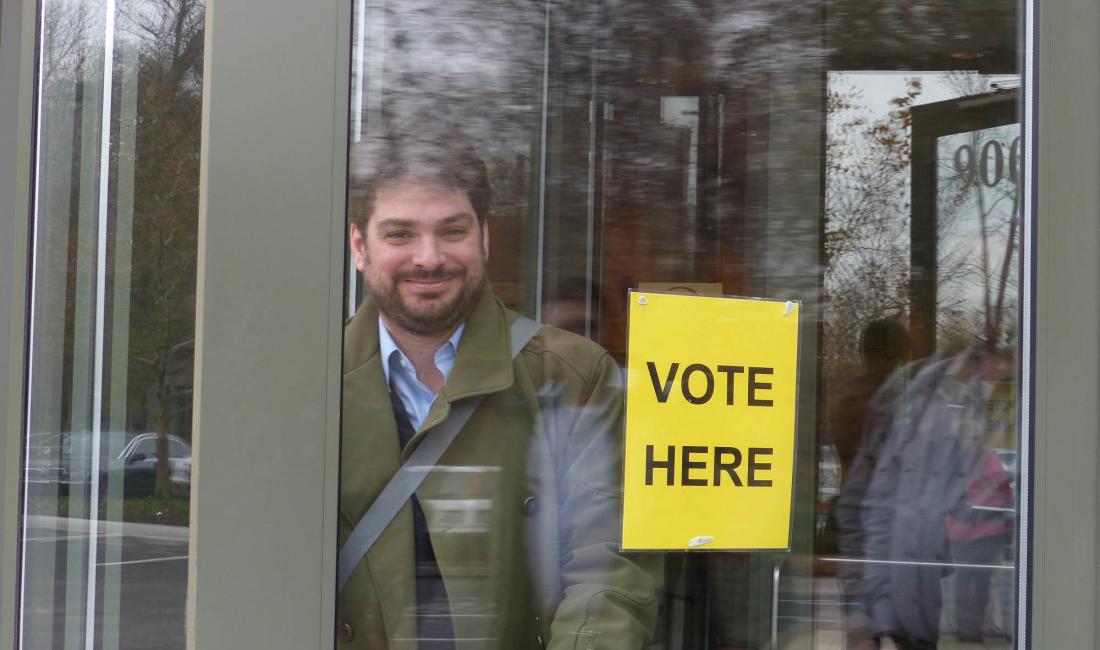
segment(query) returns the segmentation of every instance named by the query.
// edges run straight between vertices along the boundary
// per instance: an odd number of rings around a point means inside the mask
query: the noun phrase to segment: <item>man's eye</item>
[[[401,241],[413,238],[413,233],[408,231],[391,231],[383,234],[383,238],[390,241]]]
[[[443,233],[443,237],[450,239],[460,239],[464,237],[468,232],[466,228],[459,227],[447,228]]]

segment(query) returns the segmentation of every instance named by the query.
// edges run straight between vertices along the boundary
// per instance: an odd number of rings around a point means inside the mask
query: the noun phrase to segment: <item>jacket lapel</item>
[[[349,531],[354,528],[374,500],[399,468],[400,452],[395,421],[378,350],[378,313],[372,306],[366,303],[349,323],[345,331],[342,438],[340,489],[340,515]],[[407,615],[414,601],[412,530],[411,509],[407,506],[402,509],[369,551],[364,562],[381,607],[388,638],[404,638],[416,629],[409,627],[411,619]]]
[[[350,322],[345,333],[344,355],[341,490],[341,512],[352,527],[356,524],[399,466],[399,450],[395,422],[378,351],[378,326],[377,311],[366,304]]]

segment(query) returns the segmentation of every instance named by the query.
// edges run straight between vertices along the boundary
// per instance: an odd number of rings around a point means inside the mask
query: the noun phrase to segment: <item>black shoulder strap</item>
[[[338,592],[342,591],[355,568],[435,465],[480,403],[481,396],[455,403],[447,420],[426,434],[420,443],[391,479],[356,526],[338,554]],[[542,325],[522,316],[511,326],[511,352],[514,360]]]

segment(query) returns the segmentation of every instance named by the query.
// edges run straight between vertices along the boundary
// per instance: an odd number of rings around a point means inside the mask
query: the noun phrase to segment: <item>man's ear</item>
[[[348,239],[350,248],[355,266],[358,271],[364,272],[367,260],[366,245],[366,241],[364,233],[355,223],[349,224],[349,232]]]

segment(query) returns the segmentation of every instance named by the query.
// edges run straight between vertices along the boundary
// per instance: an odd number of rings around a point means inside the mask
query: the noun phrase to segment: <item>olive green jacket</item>
[[[651,636],[656,617],[659,556],[626,557],[617,552],[620,526],[622,394],[620,370],[603,349],[582,337],[544,326],[513,361],[510,351],[509,326],[518,316],[504,308],[487,288],[465,326],[454,367],[421,428],[405,450],[399,450],[395,421],[378,351],[378,312],[367,302],[348,323],[345,333],[339,541],[340,545],[423,435],[448,417],[453,402],[484,395],[481,404],[417,491],[448,593],[458,650],[548,648],[629,650],[642,647]],[[337,638],[340,649],[416,648],[413,519],[407,504],[358,565],[338,600]]]

